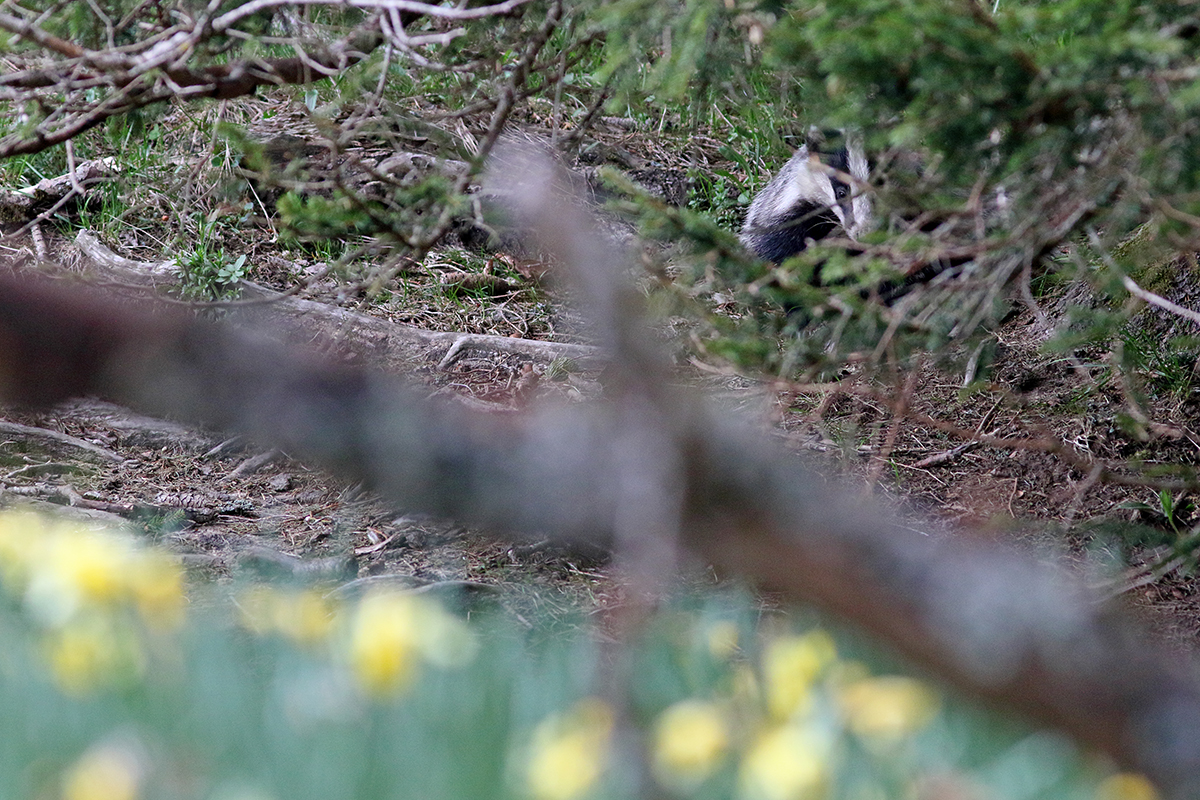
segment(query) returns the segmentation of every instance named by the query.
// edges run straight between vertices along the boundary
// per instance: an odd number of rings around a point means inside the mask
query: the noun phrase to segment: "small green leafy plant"
[[[228,256],[224,250],[209,251],[201,246],[179,260],[182,293],[187,297],[206,300],[216,300],[234,298],[238,293],[238,284],[247,274],[247,256],[243,254],[235,258]]]

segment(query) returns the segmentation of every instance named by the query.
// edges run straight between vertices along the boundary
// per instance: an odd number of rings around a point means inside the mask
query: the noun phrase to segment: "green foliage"
[[[123,222],[123,217],[130,209],[128,188],[117,181],[105,181],[91,188],[86,202],[80,204],[78,211],[78,223],[80,227],[91,230],[100,231],[113,235],[122,230],[128,230],[128,223]]]
[[[652,0],[622,0],[602,6],[594,16],[595,22],[608,29],[604,62],[599,76],[602,81],[620,74],[617,88],[628,96],[657,96],[664,100],[679,101],[700,87],[700,97],[732,59],[727,50],[737,42],[731,39],[729,21],[732,15],[728,8],[701,0],[671,0],[667,2]]]
[[[122,162],[135,169],[157,163],[160,157],[155,151],[163,139],[165,132],[160,125],[165,112],[163,108],[152,107],[132,110],[127,114],[110,118],[105,127],[109,147],[122,154]]]
[[[247,275],[246,254],[231,259],[223,249],[215,252],[210,252],[200,247],[180,259],[181,290],[185,296],[208,300],[226,299],[237,295],[237,283]]]
[[[45,178],[61,175],[66,169],[66,156],[61,147],[7,159],[0,159],[0,183],[11,189],[17,189],[32,185]],[[31,129],[36,122],[29,118],[19,114],[12,114],[0,119],[0,136]]]
[[[373,228],[372,219],[366,210],[355,206],[354,202],[347,198],[333,199],[321,197],[305,197],[289,192],[280,197],[277,206],[282,223],[299,239],[324,239],[347,234],[360,234]]]
[[[890,144],[921,144],[947,159],[948,172],[975,175],[981,153],[995,152],[999,164],[1017,167],[1033,153],[1050,150],[1066,155],[1099,141],[1104,124],[1093,124],[1111,118],[1115,101],[1136,112],[1155,110],[1138,121],[1163,129],[1161,100],[1148,91],[1147,80],[1173,64],[1193,62],[1198,45],[1189,24],[1195,22],[1173,2],[1158,3],[1030,2],[1007,4],[991,15],[982,8],[932,0],[862,3],[839,0],[818,6],[801,3],[774,31],[772,57],[813,79],[803,86],[809,108],[828,110],[822,119],[831,124],[868,130]],[[1170,112],[1194,110],[1194,100],[1185,81],[1173,92]],[[1065,158],[1059,168],[1067,172],[1079,163],[1080,154]]]
[[[5,186],[22,188],[32,185],[45,178],[61,174],[65,166],[65,159],[62,153],[54,151],[46,151],[36,154],[0,161],[0,180]]]
[[[552,114],[558,131],[572,133],[607,90],[609,111],[633,117],[638,134],[651,131],[667,146],[686,152],[697,133],[687,211],[669,208],[616,181],[621,211],[636,214],[647,236],[677,243],[667,275],[678,278],[671,310],[691,309],[701,320],[692,330],[710,352],[734,359],[740,368],[784,375],[831,374],[848,360],[875,364],[933,350],[942,358],[961,360],[981,350],[976,339],[1008,311],[1007,288],[1031,263],[1032,296],[1050,296],[1069,280],[1083,278],[1107,299],[1096,309],[1080,309],[1053,341],[1057,353],[1106,349],[1126,336],[1123,277],[1133,275],[1148,288],[1175,267],[1170,255],[1196,235],[1200,174],[1200,96],[1189,77],[1197,52],[1197,10],[1164,1],[1104,7],[1090,0],[965,5],[942,0],[714,3],[700,0],[619,0],[601,5],[571,2],[515,99],[520,108],[510,124],[544,124]],[[366,197],[341,181],[337,161],[358,144],[386,144],[398,150],[473,164],[480,132],[549,5],[538,1],[509,16],[464,22],[465,34],[427,51],[436,69],[382,50],[326,81],[278,90],[308,107],[330,161],[304,158],[282,164],[265,157],[265,144],[225,128],[218,140],[246,156],[241,166],[258,171],[267,214],[279,210],[283,240],[338,251],[349,238],[370,237],[395,255],[421,257],[446,219],[473,213],[450,180],[413,172]],[[857,257],[835,248],[816,248],[785,265],[754,264],[732,238],[748,203],[811,128],[860,130],[875,161],[870,190],[882,223]],[[140,175],[167,131],[165,105],[113,119],[102,137],[79,137],[76,157],[119,151]],[[1161,352],[1133,337],[1116,363],[1150,378],[1137,385],[1184,399],[1190,386],[1188,347]],[[880,308],[876,291],[948,251],[977,253],[956,282]],[[281,31],[282,20],[265,9],[240,31],[192,54],[191,67],[275,52],[258,34]],[[187,256],[192,292],[212,297],[245,267],[214,243],[201,245]],[[70,29],[82,19],[122,18],[134,3],[83,4],[45,17],[46,30],[98,42],[101,33]],[[306,21],[338,36],[363,18],[355,9],[312,7]],[[61,150],[7,167],[29,178],[62,172]],[[117,197],[89,221],[131,223]],[[426,114],[431,103],[443,113],[463,112],[464,132]],[[7,124],[26,126],[48,111],[34,103]],[[425,18],[409,33],[434,34],[438,27]],[[149,31],[163,22],[149,12],[140,22]],[[211,153],[212,166],[229,171],[219,152]],[[362,114],[362,97],[371,96],[372,114]]]
[[[1163,520],[1177,538],[1183,536],[1179,519],[1192,511],[1190,502],[1179,506],[1170,492],[1163,488],[1157,493],[1154,505],[1138,501],[1128,501],[1119,505],[1118,508],[1134,510],[1157,516]]]
[[[750,199],[750,193],[744,188],[742,179],[736,174],[728,170],[721,170],[714,173],[696,171],[689,175],[689,189],[688,208],[705,213],[724,229],[735,229]]]
[[[745,368],[775,372],[784,362],[803,366],[816,353],[835,361],[874,346],[869,338],[889,329],[900,353],[959,343],[973,353],[969,337],[1005,313],[1004,287],[1032,259],[1041,293],[1079,275],[1078,262],[1046,257],[1088,227],[1098,235],[1092,252],[1097,262],[1138,228],[1162,251],[1196,239],[1200,206],[1200,96],[1191,77],[1200,47],[1200,13],[1171,2],[1127,3],[1112,7],[1088,0],[964,5],[941,0],[798,2],[718,6],[633,0],[609,4],[597,20],[609,33],[601,75],[613,78],[617,98],[636,116],[645,105],[669,110],[686,126],[708,124],[729,143],[721,151],[737,168],[696,178],[690,206],[736,229],[738,212],[809,127],[861,131],[875,160],[872,195],[884,226],[871,241],[881,252],[865,261],[823,252],[771,273],[728,262],[722,251],[708,264],[692,296],[711,291],[820,317],[832,301],[846,323],[806,334],[813,342],[795,359],[738,362]],[[883,327],[859,316],[879,314],[857,301],[922,258],[953,247],[974,250],[980,257],[962,268],[961,288],[918,292],[899,324]],[[1078,345],[1109,345],[1121,314],[1082,309],[1067,335]],[[1123,263],[1113,271],[1089,270],[1081,274],[1118,301],[1128,296],[1120,281],[1134,265]],[[740,316],[736,336],[774,335],[783,328],[754,314]],[[1150,368],[1159,384],[1183,388],[1181,370],[1166,364]],[[773,349],[723,344],[716,349],[746,354]],[[820,286],[811,286],[820,260]]]
[[[222,248],[213,249],[210,245],[216,223],[201,223],[201,235],[193,247],[178,258],[180,274],[180,289],[185,297],[207,300],[227,299],[238,295],[238,282],[248,275],[247,254],[232,257]]]
[[[1121,367],[1126,374],[1138,376],[1148,383],[1148,387],[1155,395],[1180,400],[1196,393],[1196,379],[1197,355],[1200,351],[1200,345],[1194,337],[1179,337],[1164,341],[1155,330],[1132,324],[1124,328],[1119,351],[1123,359]]]
[[[422,228],[432,225],[447,206],[461,210],[465,208],[465,199],[451,195],[449,182],[441,176],[433,175],[411,186],[394,188],[386,202],[366,201],[356,195],[339,190],[331,197],[316,195],[303,196],[290,192],[279,198],[278,207],[281,222],[292,235],[301,240],[323,239],[350,235],[389,234],[398,239],[416,238]]]

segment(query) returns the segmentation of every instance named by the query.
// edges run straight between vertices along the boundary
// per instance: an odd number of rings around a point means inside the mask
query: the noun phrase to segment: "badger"
[[[757,195],[750,206],[740,237],[744,245],[762,259],[778,263],[804,250],[810,242],[822,239],[839,231],[849,239],[856,239],[871,228],[874,222],[870,198],[863,192],[840,179],[836,173],[844,173],[865,184],[869,176],[869,166],[860,143],[853,137],[843,137],[843,146],[823,155],[815,142],[803,144],[773,179]]]

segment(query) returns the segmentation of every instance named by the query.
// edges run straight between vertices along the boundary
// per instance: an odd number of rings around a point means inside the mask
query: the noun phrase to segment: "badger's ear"
[[[865,182],[869,180],[872,166],[865,152],[861,134],[852,134],[846,136],[846,148],[848,169],[846,171],[858,179]]]
[[[817,126],[810,126],[806,132],[805,137],[805,145],[815,152],[824,152],[826,143],[831,135],[837,136],[839,132],[833,131],[827,131],[822,129]]]
[[[852,146],[852,141],[860,138],[855,133],[833,128],[824,129],[814,126],[809,128],[805,138],[807,145],[812,152],[827,155],[831,155]]]
[[[809,145],[805,143],[799,146],[794,153],[791,160],[792,161],[806,162],[810,155]]]

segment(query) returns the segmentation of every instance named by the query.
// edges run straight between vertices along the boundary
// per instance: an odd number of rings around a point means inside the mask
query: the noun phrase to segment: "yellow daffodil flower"
[[[139,547],[132,537],[116,532],[91,528],[85,525],[50,520],[27,512],[0,513],[0,572],[10,592],[23,592],[26,606],[41,623],[52,627],[64,626],[80,613],[134,606],[147,624],[160,628],[175,627],[181,622],[186,601],[182,571],[166,553]]]
[[[238,602],[240,620],[243,627],[258,635],[279,634],[301,645],[311,645],[324,641],[332,630],[334,623],[334,605],[319,593],[311,590],[283,590],[268,586],[255,586],[240,594]]]
[[[653,764],[656,777],[665,785],[683,792],[693,790],[712,772],[729,746],[729,732],[724,716],[716,703],[694,699],[679,702],[666,709],[658,718],[654,732]]]
[[[350,663],[360,682],[369,693],[386,694],[402,691],[410,685],[420,661],[426,661],[440,667],[454,666],[466,662],[474,653],[475,643],[465,624],[440,606],[424,598],[392,591],[378,591],[366,594],[359,604],[351,626]]]
[[[762,732],[752,744],[742,762],[739,777],[739,800],[816,800],[824,796],[829,772],[830,746],[827,740],[809,730],[794,724],[783,724]]]
[[[807,711],[811,703],[813,685],[822,672],[836,659],[836,646],[831,636],[823,630],[814,630],[800,636],[783,636],[769,641],[763,650],[763,671],[768,711],[772,718],[782,720]]]
[[[379,592],[366,595],[359,604],[352,626],[350,649],[350,661],[356,677],[369,693],[380,695],[399,692],[409,687],[414,677],[418,661],[417,643],[419,636],[416,605],[412,597],[397,593]]]
[[[182,570],[171,558],[164,553],[143,550],[128,570],[127,581],[136,606],[144,621],[151,627],[159,630],[176,629],[183,622],[187,601]]]
[[[63,777],[62,800],[134,800],[138,797],[145,770],[140,760],[130,747],[108,744],[94,747],[86,752],[69,769]]]
[[[308,590],[292,594],[289,602],[276,607],[275,628],[294,641],[303,644],[313,644],[324,640],[332,628],[333,620],[333,607],[319,592]]]
[[[137,675],[144,666],[144,656],[135,633],[127,626],[103,616],[93,615],[74,621],[48,634],[43,648],[53,677],[60,688],[70,694],[81,695],[122,676]]]
[[[528,791],[535,800],[573,800],[584,795],[597,783],[604,769],[614,721],[613,712],[607,704],[595,698],[588,698],[580,702],[566,714],[552,716],[538,725],[534,732],[526,772]]]
[[[736,654],[739,646],[739,630],[737,625],[730,621],[719,621],[709,626],[706,632],[706,638],[709,651],[713,657],[722,660],[728,660]]]
[[[97,532],[51,525],[44,529],[44,539],[39,543],[37,559],[30,562],[25,595],[26,605],[43,624],[55,626],[64,624],[84,608],[113,605],[122,597],[124,589],[123,569],[127,561],[125,541]]]
[[[913,733],[929,723],[939,709],[939,701],[935,692],[921,682],[903,676],[884,676],[861,679],[841,687],[838,692],[838,701],[850,730],[861,737],[896,738]]]
[[[1117,773],[1106,778],[1098,787],[1096,793],[1097,800],[1158,800],[1159,795],[1156,789],[1144,776],[1134,773]]]
[[[0,514],[0,574],[7,583],[15,585],[24,583],[29,570],[31,553],[34,543],[42,534],[46,526],[40,517],[30,512],[12,511]]]

